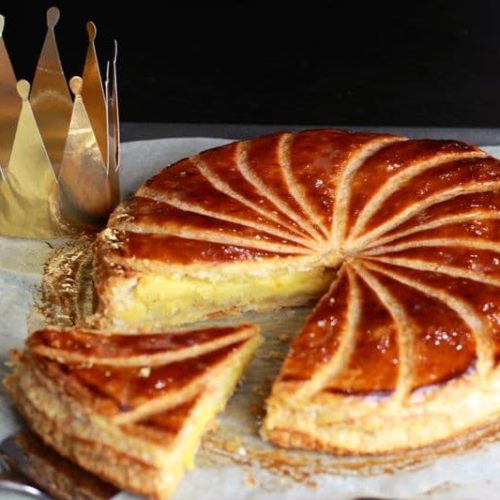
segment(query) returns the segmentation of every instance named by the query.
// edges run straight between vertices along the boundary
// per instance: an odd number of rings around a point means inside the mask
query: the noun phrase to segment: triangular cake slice
[[[256,327],[244,325],[182,332],[130,335],[70,329],[48,329],[35,332],[27,341],[25,351],[13,353],[14,371],[6,380],[5,384],[17,407],[32,429],[47,443],[64,456],[107,481],[123,489],[162,499],[172,493],[187,467],[192,467],[194,456],[202,435],[216,414],[223,409],[246,365],[262,341]]]

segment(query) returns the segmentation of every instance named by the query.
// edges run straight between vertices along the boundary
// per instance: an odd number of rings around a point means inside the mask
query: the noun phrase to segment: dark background
[[[267,7],[248,2],[246,8],[214,9],[196,7],[176,8],[170,3],[161,4],[166,14],[158,11],[159,2],[130,2],[130,6],[117,2],[90,3],[69,1],[0,2],[0,10],[6,17],[4,36],[18,77],[31,80],[45,32],[45,11],[51,4],[61,7],[61,19],[56,30],[67,77],[81,73],[86,46],[85,22],[91,18],[98,26],[97,46],[102,65],[110,57],[112,39],[119,40],[119,82],[121,113],[123,121],[210,123],[243,123],[317,125],[500,127],[500,2],[408,1],[399,2],[372,2],[330,3],[330,9],[307,8],[307,3],[299,10],[269,2]]]

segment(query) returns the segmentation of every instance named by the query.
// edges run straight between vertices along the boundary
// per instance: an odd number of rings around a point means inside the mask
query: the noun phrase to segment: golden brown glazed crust
[[[39,372],[42,377],[52,380],[62,392],[75,398],[98,414],[124,421],[135,420],[137,414],[154,414],[159,408],[166,409],[176,406],[200,391],[213,373],[255,333],[255,327],[242,325],[237,327],[213,328],[175,333],[160,333],[143,335],[103,334],[72,329],[52,329],[36,331],[26,342],[32,357],[30,364],[33,371]]]
[[[279,408],[299,412],[317,404],[326,411],[330,400],[350,411],[348,401],[386,401],[373,406],[381,414],[380,405],[431,412],[427,399],[419,396],[425,388],[434,392],[436,400],[445,388],[476,380],[495,385],[500,348],[500,162],[473,146],[454,141],[408,140],[401,137],[329,130],[290,133],[276,134],[211,150],[167,168],[150,180],[124,209],[123,221],[135,220],[136,226],[115,218],[96,245],[96,283],[104,305],[114,265],[124,277],[146,262],[187,268],[197,263],[235,265],[301,259],[310,255],[312,262],[341,263],[338,280],[321,300],[300,335],[295,340],[273,390],[263,434],[272,439],[285,414]],[[448,426],[450,436],[494,417],[500,409],[493,404],[487,409],[478,404],[474,418],[463,425],[453,421],[428,439],[445,439]],[[398,442],[387,442],[387,449],[425,445],[419,434],[411,444],[411,432]],[[143,198],[158,200],[177,209],[154,216],[155,208]],[[311,442],[318,442],[313,426],[308,429],[290,428],[290,434],[310,433]],[[351,452],[373,452],[369,447],[353,438]],[[320,446],[335,449],[351,445],[333,440]],[[373,419],[366,428],[375,433],[378,425]],[[381,441],[375,451],[385,451]],[[235,224],[246,227],[240,233]]]
[[[5,385],[16,406],[34,432],[58,452],[89,471],[123,489],[156,498],[164,498],[172,493],[184,470],[191,462],[202,434],[215,414],[222,409],[235,386],[245,366],[260,343],[260,337],[255,326],[237,326],[141,335],[54,328],[37,331],[31,335],[23,352],[13,353],[14,372],[5,379]]]

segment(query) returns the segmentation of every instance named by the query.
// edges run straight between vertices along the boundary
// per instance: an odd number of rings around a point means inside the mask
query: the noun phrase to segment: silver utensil
[[[7,438],[0,443],[0,489],[8,490],[43,499],[74,500],[108,500],[118,493],[117,489],[65,459],[46,445],[31,431],[25,430]]]
[[[50,499],[47,495],[37,487],[30,483],[28,479],[15,471],[12,468],[9,464],[8,459],[3,452],[0,452],[0,491],[3,490],[19,493],[43,499]]]

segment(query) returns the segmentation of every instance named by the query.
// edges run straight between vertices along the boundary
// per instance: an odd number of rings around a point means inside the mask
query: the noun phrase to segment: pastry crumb
[[[268,359],[275,360],[280,360],[284,358],[284,353],[281,352],[276,350],[272,350],[267,354]]]
[[[217,431],[220,426],[219,421],[217,420],[212,420],[208,425],[206,431],[208,433],[212,433],[216,431]]]
[[[252,393],[257,396],[261,398],[265,398],[266,394],[266,393],[263,387],[262,386],[257,384],[252,387]]]
[[[223,442],[223,448],[227,451],[231,453],[238,451],[242,446],[241,445],[241,441],[239,437],[234,437],[233,439],[227,440]]]
[[[244,478],[244,482],[245,486],[251,488],[256,486],[256,480],[253,471],[246,471]]]

